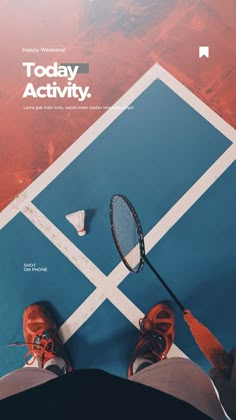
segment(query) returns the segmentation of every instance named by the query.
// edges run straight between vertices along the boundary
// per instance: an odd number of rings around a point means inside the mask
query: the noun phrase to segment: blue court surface
[[[123,273],[118,254],[112,239],[109,222],[109,200],[114,193],[123,193],[128,197],[138,212],[145,235],[160,225],[165,229],[165,217],[171,210],[175,218],[175,206],[231,146],[232,142],[160,80],[156,80],[133,102],[133,109],[125,111],[33,200],[33,208],[41,219],[35,222],[23,212],[16,215],[1,231],[1,270],[0,323],[1,333],[0,376],[24,365],[25,347],[6,347],[7,343],[22,341],[22,312],[27,305],[36,301],[48,300],[57,311],[59,325],[64,324],[62,333],[66,331],[66,346],[70,354],[74,368],[101,368],[121,376],[126,376],[127,366],[138,336],[136,313],[144,313],[153,305],[169,297],[147,266],[139,275]],[[149,254],[150,260],[180,299],[198,318],[210,328],[228,349],[236,345],[231,328],[236,320],[234,285],[236,274],[236,226],[235,222],[236,206],[235,186],[236,182],[236,164],[232,163],[187,209],[160,238],[153,236]],[[177,307],[173,305],[176,316],[176,345],[189,357],[206,369],[210,367],[198,349]],[[85,209],[87,235],[81,238],[64,216],[80,209]],[[24,263],[47,268],[47,272],[24,271]],[[109,282],[114,282],[114,289],[105,297],[102,291],[109,287]],[[76,263],[80,264],[80,255],[85,255],[83,270],[78,269]],[[115,270],[121,270],[120,279],[116,283]],[[120,303],[119,296],[125,297],[126,306]],[[81,253],[76,261],[76,248]],[[101,298],[93,293],[98,293],[101,288]],[[74,254],[70,256],[71,248]],[[114,293],[114,299],[109,298]]]

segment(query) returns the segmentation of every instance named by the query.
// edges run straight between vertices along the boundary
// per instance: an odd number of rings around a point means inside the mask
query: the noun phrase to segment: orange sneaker
[[[72,369],[67,357],[64,346],[58,334],[58,329],[53,317],[46,304],[37,303],[29,306],[25,309],[23,316],[23,331],[25,342],[28,347],[29,351],[26,356],[26,363],[29,365],[33,364],[37,358],[38,367],[44,368],[46,363],[52,359],[59,358],[64,360],[62,373],[70,372]],[[33,356],[33,361],[29,360],[29,356]]]
[[[139,321],[140,329],[140,336],[131,359],[128,369],[128,378],[148,365],[161,361],[166,358],[172,344],[173,344],[175,332],[174,327],[175,320],[173,310],[168,305],[160,303],[155,306]],[[140,363],[135,370],[134,368],[134,364],[137,359],[140,359]]]

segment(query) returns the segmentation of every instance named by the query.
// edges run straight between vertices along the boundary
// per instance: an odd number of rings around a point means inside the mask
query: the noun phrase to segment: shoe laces
[[[146,317],[139,319],[140,332],[144,342],[144,344],[148,350],[149,350],[151,355],[153,355],[159,359],[159,360],[167,358],[165,352],[166,344],[164,336],[160,329],[155,328],[152,322]],[[151,356],[147,354],[144,358],[149,357]]]
[[[58,353],[57,349],[57,345],[61,345],[58,338],[56,331],[50,330],[38,332],[33,343],[27,342],[17,342],[8,344],[8,346],[32,346],[35,351],[34,355],[30,350],[29,350],[25,356],[25,361],[27,365],[32,365],[35,361],[37,359],[41,360],[41,366],[43,363],[43,359],[55,357]]]

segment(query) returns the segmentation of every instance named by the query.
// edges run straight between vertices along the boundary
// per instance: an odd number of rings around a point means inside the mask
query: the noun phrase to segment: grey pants
[[[222,420],[226,418],[224,411],[218,397],[218,394],[211,380],[200,367],[188,359],[176,357],[173,357],[147,367],[131,377],[130,380],[138,382],[156,389],[160,390],[177,398],[186,401],[215,420]],[[57,377],[58,376],[54,373],[44,369],[32,367],[25,367],[12,372],[0,379],[0,399],[4,398],[44,383]]]

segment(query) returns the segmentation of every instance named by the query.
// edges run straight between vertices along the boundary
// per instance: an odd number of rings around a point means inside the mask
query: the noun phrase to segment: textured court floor
[[[25,348],[5,347],[8,343],[22,340],[21,316],[25,306],[39,300],[48,300],[57,310],[62,336],[69,350],[74,367],[97,367],[125,377],[130,356],[138,336],[138,319],[154,304],[169,297],[147,267],[137,276],[128,273],[120,260],[112,240],[109,224],[109,200],[113,193],[122,193],[128,196],[137,210],[144,228],[146,248],[151,261],[187,307],[218,336],[227,349],[235,345],[231,330],[236,318],[234,298],[236,231],[235,217],[236,211],[235,184],[236,180],[235,147],[235,131],[161,67],[156,64],[105,114],[10,206],[3,211],[0,220],[1,251],[0,260],[1,269],[0,322],[1,335],[0,370],[1,375],[24,365]],[[176,339],[172,354],[181,354],[178,348],[206,369],[209,367],[197,348],[176,307]],[[79,209],[86,209],[87,236],[80,238],[64,216]],[[35,264],[39,268],[47,268],[47,272],[24,271],[24,264]]]

